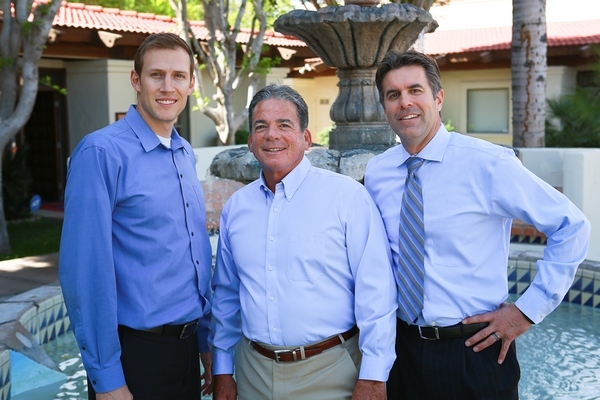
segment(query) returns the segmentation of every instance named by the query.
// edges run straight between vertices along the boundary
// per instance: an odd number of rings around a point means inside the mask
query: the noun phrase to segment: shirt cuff
[[[94,389],[97,393],[104,393],[112,391],[126,385],[121,363],[113,367],[107,368],[100,371],[87,369],[88,373],[88,378]]]
[[[213,350],[213,375],[228,374],[233,374],[234,370],[234,359],[233,355],[225,351],[215,348]]]
[[[359,379],[366,380],[380,381],[385,382],[388,380],[389,374],[395,359],[395,357],[389,359],[373,357],[367,356],[363,354],[360,368]]]

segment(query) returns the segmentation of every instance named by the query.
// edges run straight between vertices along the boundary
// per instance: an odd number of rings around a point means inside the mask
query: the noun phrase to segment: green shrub
[[[248,129],[242,129],[244,128],[237,130],[235,134],[235,144],[247,144],[248,142],[248,138],[250,133]]]
[[[547,101],[548,111],[545,123],[546,147],[600,147],[600,48],[595,48],[596,60],[593,66],[595,73],[592,85],[587,87],[578,87],[571,93]]]

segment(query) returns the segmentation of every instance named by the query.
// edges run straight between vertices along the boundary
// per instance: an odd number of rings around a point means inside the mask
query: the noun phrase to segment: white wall
[[[89,61],[66,62],[69,120],[70,148],[74,149],[77,144],[85,135],[103,127],[115,121],[115,112],[126,112],[130,104],[136,101],[135,92],[129,82],[130,72],[133,66],[133,61],[107,60],[91,60]]]
[[[564,194],[582,211],[591,222],[592,228],[590,246],[587,259],[591,260],[600,261],[600,207],[598,207],[598,199],[600,199],[600,148],[588,149],[568,148],[564,149],[538,148],[520,148],[523,164],[531,171],[554,187],[561,188]]]

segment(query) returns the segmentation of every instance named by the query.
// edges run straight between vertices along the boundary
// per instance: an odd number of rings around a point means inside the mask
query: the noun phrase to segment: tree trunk
[[[512,83],[513,147],[545,147],[545,117],[546,103],[545,98],[547,63],[547,43],[545,10],[546,0],[513,0],[513,29],[511,57]]]
[[[38,65],[50,29],[55,16],[61,4],[60,0],[54,0],[47,3],[37,3],[34,9],[30,11],[31,1],[25,0],[2,0],[3,19],[2,30],[0,36],[0,58],[4,64],[9,62],[9,66],[2,69],[1,77],[0,110],[0,162],[6,145],[26,123],[33,109],[37,93],[39,80]],[[10,249],[4,212],[4,204],[0,208],[0,253],[9,253]],[[0,176],[0,200],[2,195],[2,180]],[[10,10],[13,4],[15,12],[11,14]],[[22,83],[19,88],[16,84],[20,79]],[[19,58],[19,50],[23,52]]]

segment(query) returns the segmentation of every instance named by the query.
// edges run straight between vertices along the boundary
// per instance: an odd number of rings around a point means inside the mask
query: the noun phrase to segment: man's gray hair
[[[295,90],[289,86],[285,85],[270,84],[256,93],[253,98],[249,106],[249,129],[252,134],[253,129],[252,125],[253,119],[253,113],[256,106],[262,101],[272,99],[289,101],[296,106],[298,121],[299,121],[301,132],[307,129],[309,120],[308,113],[308,107],[301,95]]]

